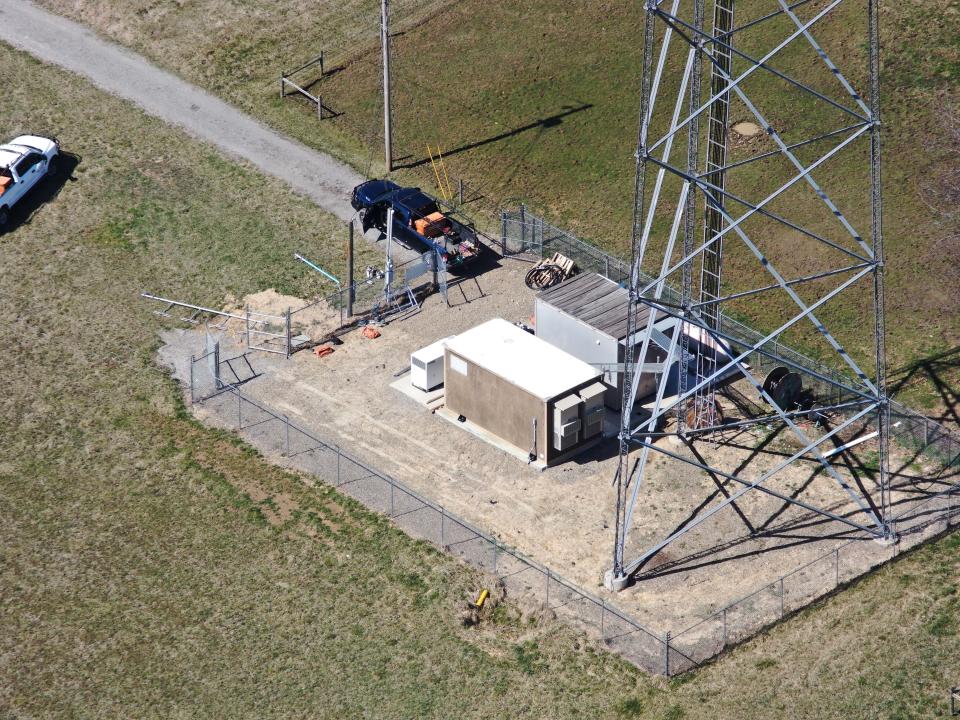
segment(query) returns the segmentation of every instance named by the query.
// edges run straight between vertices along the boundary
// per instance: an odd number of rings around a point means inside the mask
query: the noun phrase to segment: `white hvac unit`
[[[579,432],[581,424],[579,418],[559,426],[554,425],[553,445],[556,450],[563,451],[568,449],[577,444],[579,437]]]
[[[415,387],[426,392],[441,386],[444,382],[444,344],[456,336],[451,336],[438,341],[411,354],[410,369],[411,384]]]
[[[583,402],[575,393],[556,400],[553,407],[553,448],[562,452],[578,443],[581,424],[580,411]]]
[[[605,386],[599,382],[591,385],[579,391],[579,396],[582,401],[581,410],[581,416],[583,431],[583,436],[585,440],[602,433],[605,412],[604,405]]]

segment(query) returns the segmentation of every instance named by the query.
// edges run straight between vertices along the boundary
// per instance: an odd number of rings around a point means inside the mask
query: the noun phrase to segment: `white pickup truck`
[[[8,143],[0,145],[0,232],[8,224],[11,209],[34,187],[45,177],[55,173],[60,151],[59,142],[54,138],[47,138],[31,135],[24,135],[15,138]]]

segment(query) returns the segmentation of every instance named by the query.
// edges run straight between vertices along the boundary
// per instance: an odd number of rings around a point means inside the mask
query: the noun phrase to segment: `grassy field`
[[[392,4],[399,32],[394,41],[395,132],[402,178],[432,186],[432,173],[424,161],[427,142],[445,149],[448,169],[494,202],[523,199],[605,248],[625,253],[629,225],[641,46],[642,4],[589,2],[575,6],[556,0],[501,3],[400,0]],[[87,23],[310,144],[330,150],[372,175],[380,171],[380,82],[376,3],[366,0],[340,4],[271,0],[250,11],[246,3],[227,1],[203,3],[41,0],[42,4]],[[889,361],[903,399],[954,420],[960,365],[939,359],[937,379],[949,389],[947,400],[928,374],[913,372],[960,342],[960,317],[955,311],[960,220],[953,159],[960,146],[956,109],[960,62],[960,15],[953,0],[922,0],[882,6],[885,163]],[[317,88],[341,117],[320,124],[305,104],[276,97],[279,72],[313,56],[323,47],[335,72]],[[869,288],[865,282],[859,290],[830,304],[821,313],[850,351],[867,365],[871,346],[862,321],[871,304]],[[816,31],[819,40],[856,83],[862,87],[863,45],[850,41],[850,24],[862,17],[862,4],[849,2]],[[847,212],[867,227],[862,146],[820,179]],[[758,85],[749,89],[781,133],[817,128],[835,117],[813,105],[801,116],[780,111],[783,87]],[[783,267],[809,268],[815,249],[789,233],[772,239],[784,250]],[[810,48],[788,54],[781,65],[808,81],[822,71]],[[736,309],[760,326],[770,327],[784,306],[776,298]],[[761,163],[740,174],[737,187],[747,192],[771,185],[780,176]],[[728,277],[744,276],[754,264],[727,247]],[[778,27],[773,23],[745,39],[744,49],[759,48]],[[792,338],[811,354],[822,355],[826,346],[807,334]],[[816,201],[791,197],[787,201],[804,221]],[[757,0],[737,4],[742,19],[762,6]],[[919,18],[937,16],[932,26]]]
[[[70,178],[46,187],[50,199],[0,239],[0,338],[8,351],[0,407],[0,715],[7,717],[448,717],[839,718],[922,718],[946,715],[946,689],[958,681],[958,538],[944,538],[790,620],[693,675],[668,682],[649,678],[554,622],[505,603],[480,628],[463,628],[459,613],[481,581],[472,571],[398,531],[343,496],[267,465],[247,445],[192,422],[172,382],[152,364],[161,322],[135,296],[143,287],[207,303],[271,286],[290,292],[310,292],[316,280],[289,261],[293,247],[307,248],[336,268],[336,258],[323,255],[324,239],[338,224],[278,184],[232,162],[80,81],[0,45],[0,133],[56,128],[67,150],[80,156]]]

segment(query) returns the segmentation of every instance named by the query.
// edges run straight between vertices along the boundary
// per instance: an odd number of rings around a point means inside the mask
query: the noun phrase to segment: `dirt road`
[[[60,66],[89,79],[96,86],[135,103],[148,113],[184,130],[192,136],[212,144],[228,154],[248,161],[264,172],[279,178],[329,212],[344,220],[349,219],[353,212],[349,204],[349,191],[364,178],[352,169],[327,155],[312,149],[268,128],[243,112],[152,64],[143,57],[104,40],[83,26],[47,12],[25,0],[0,0],[0,40],[29,53],[43,61]]]

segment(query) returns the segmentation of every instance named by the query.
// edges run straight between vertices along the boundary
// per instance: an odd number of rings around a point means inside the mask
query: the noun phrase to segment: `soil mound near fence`
[[[280,317],[291,311],[291,328],[294,334],[305,334],[313,340],[321,339],[337,329],[340,325],[341,317],[339,309],[331,306],[324,297],[311,301],[294,296],[285,295],[272,288],[247,295],[240,300],[228,295],[225,301],[224,311],[239,315],[244,313],[247,307],[253,313]]]

